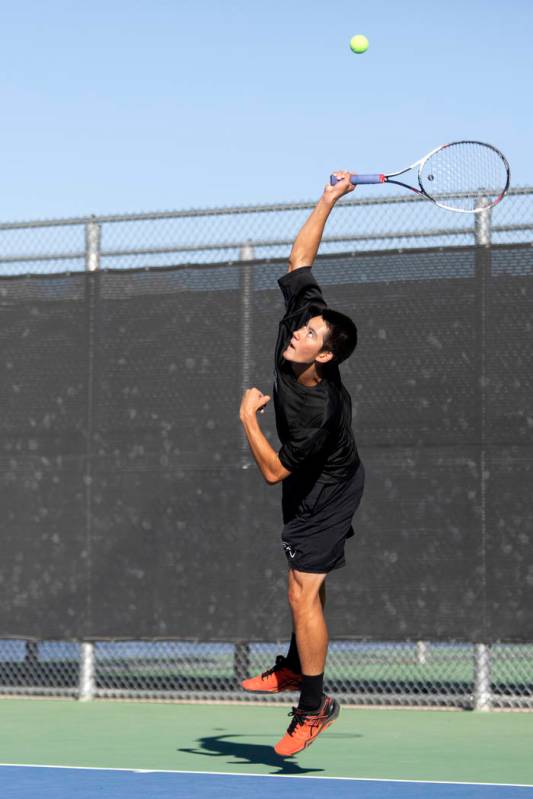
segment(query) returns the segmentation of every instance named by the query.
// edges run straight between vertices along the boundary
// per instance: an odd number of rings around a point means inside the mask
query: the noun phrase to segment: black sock
[[[298,708],[310,712],[316,711],[320,708],[322,701],[323,689],[324,673],[314,676],[309,676],[303,675],[302,688]]]
[[[301,667],[296,641],[296,637],[293,631],[288,652],[285,659],[287,667],[296,673],[301,675]]]

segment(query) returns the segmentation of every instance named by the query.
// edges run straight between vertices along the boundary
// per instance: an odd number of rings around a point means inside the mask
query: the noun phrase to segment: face
[[[298,330],[294,331],[289,345],[283,353],[283,357],[288,361],[295,363],[310,364],[316,361],[320,364],[328,362],[332,357],[331,353],[327,352],[321,353],[324,342],[324,338],[327,334],[328,328],[321,316],[315,316],[310,319],[307,324]]]

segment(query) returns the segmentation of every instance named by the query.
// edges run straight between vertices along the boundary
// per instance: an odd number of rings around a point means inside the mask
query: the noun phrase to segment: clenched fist
[[[241,421],[247,417],[255,415],[258,411],[263,412],[264,408],[270,400],[270,396],[264,394],[258,389],[254,387],[246,390],[242,398],[240,408],[240,417]]]

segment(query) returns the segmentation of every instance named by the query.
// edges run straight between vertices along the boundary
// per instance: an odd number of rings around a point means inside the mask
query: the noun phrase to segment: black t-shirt
[[[290,362],[285,361],[282,354],[288,345],[294,331],[300,328],[327,306],[321,291],[308,266],[286,273],[278,282],[284,297],[286,312],[280,323],[275,353],[275,366],[274,401],[278,436],[282,445],[278,455],[282,465],[293,474],[282,482],[284,491],[291,490],[304,496],[315,482],[336,483],[351,476],[360,463],[351,426],[352,410],[350,395],[342,383],[337,363],[332,363],[323,372],[323,378],[317,386],[307,387],[298,383]]]

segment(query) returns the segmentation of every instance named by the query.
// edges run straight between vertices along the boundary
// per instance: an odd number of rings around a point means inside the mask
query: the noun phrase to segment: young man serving
[[[337,172],[338,184],[326,186],[320,199],[295,239],[289,260],[289,272],[278,281],[285,301],[285,314],[280,322],[275,354],[274,400],[277,431],[282,446],[277,454],[260,429],[257,414],[271,399],[256,388],[248,389],[242,398],[240,416],[251,451],[265,480],[273,486],[282,480],[283,546],[288,562],[288,596],[293,622],[293,632],[287,656],[278,656],[273,668],[242,683],[243,689],[254,692],[301,691],[298,707],[293,709],[291,724],[274,749],[279,755],[290,756],[310,745],[339,715],[337,700],[322,693],[328,642],[328,635],[324,615],[326,576],[345,564],[344,551],[345,540],[353,535],[352,520],[361,498],[364,484],[364,470],[359,458],[351,427],[352,412],[350,396],[342,383],[338,365],[351,355],[357,344],[357,328],[350,318],[328,307],[311,270],[329,214],[339,198],[354,189],[348,172]]]

